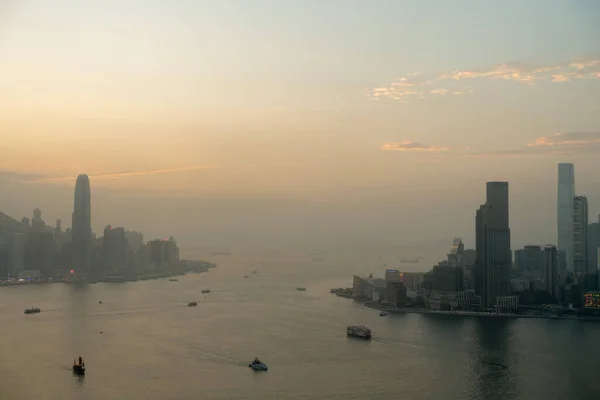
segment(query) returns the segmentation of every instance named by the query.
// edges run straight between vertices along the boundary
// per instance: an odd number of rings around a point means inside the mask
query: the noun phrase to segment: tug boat
[[[79,357],[77,363],[77,360],[74,360],[72,369],[74,374],[81,376],[85,375],[85,364],[82,358],[83,357]]]
[[[268,370],[268,366],[257,358],[255,358],[249,365],[249,367],[256,371],[266,371]]]

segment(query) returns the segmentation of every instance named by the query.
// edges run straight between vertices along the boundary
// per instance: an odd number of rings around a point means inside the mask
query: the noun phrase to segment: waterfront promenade
[[[446,315],[468,317],[505,318],[523,318],[546,319],[560,319],[590,321],[600,322],[600,317],[590,316],[567,315],[535,314],[500,313],[463,311],[448,311],[434,310],[419,308],[403,308],[393,307],[377,303],[368,302],[363,304],[367,307],[390,313],[414,313],[423,314]]]

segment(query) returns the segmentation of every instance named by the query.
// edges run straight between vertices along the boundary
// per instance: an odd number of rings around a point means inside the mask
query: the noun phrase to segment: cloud
[[[536,138],[533,142],[527,145],[529,147],[566,146],[579,146],[600,144],[600,132],[568,132],[566,133],[558,133],[548,136]]]
[[[382,150],[401,151],[432,152],[447,151],[452,150],[447,147],[443,147],[431,146],[416,142],[405,141],[394,143],[392,142],[383,144],[380,149]]]
[[[597,155],[600,151],[600,132],[567,132],[565,133],[558,133],[547,136],[539,137],[522,147],[513,149],[507,149],[484,152],[469,152],[463,154],[467,156],[484,157],[516,158],[558,156]]]
[[[433,95],[444,95],[449,92],[455,94],[469,94],[474,92],[470,90],[458,90],[455,82],[476,79],[487,79],[505,81],[511,81],[531,85],[537,82],[564,83],[577,79],[585,79],[600,80],[600,54],[589,54],[550,65],[533,65],[520,62],[507,63],[487,68],[449,71],[432,75],[409,73],[386,85],[374,88],[368,92],[371,99],[379,99],[386,98],[392,100],[400,100],[405,102],[409,99],[422,98]]]
[[[195,170],[213,169],[219,167],[215,166],[188,166],[186,167],[182,167],[163,169],[132,171],[113,173],[93,175],[89,176],[90,180],[111,180],[132,177],[159,174],[172,173]],[[50,183],[67,181],[71,182],[75,182],[77,176],[50,177],[45,177],[38,179],[25,181],[32,183]]]
[[[434,94],[445,95],[448,91],[448,89],[434,89],[429,91],[430,94]]]
[[[21,172],[17,171],[7,170],[0,170],[0,180],[3,181],[15,182],[32,181],[44,178],[48,176],[42,174],[36,173]]]

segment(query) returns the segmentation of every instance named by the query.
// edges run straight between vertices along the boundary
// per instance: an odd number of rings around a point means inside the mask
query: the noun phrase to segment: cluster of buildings
[[[553,304],[572,309],[600,309],[600,215],[597,221],[589,222],[587,197],[575,194],[574,164],[559,164],[558,169],[557,245],[529,245],[513,252],[511,248],[511,234],[509,222],[509,191],[507,182],[488,182],[486,186],[486,202],[477,209],[475,217],[475,249],[465,249],[461,239],[455,239],[446,260],[440,262],[428,272],[412,273],[388,269],[383,279],[354,277],[353,296],[361,299],[384,302],[396,307],[418,306],[438,310],[466,310],[492,312],[515,312],[531,305]]]
[[[79,175],[76,181],[72,219],[72,226],[63,231],[61,221],[57,220],[55,226],[48,226],[43,219],[41,210],[36,208],[31,219],[24,217],[19,221],[0,212],[0,280],[47,278],[66,278],[87,277],[97,279],[135,279],[146,276],[166,276],[182,272],[186,267],[185,262],[180,262],[179,251],[176,241],[172,237],[144,242],[143,234],[135,231],[128,231],[121,227],[106,226],[101,237],[96,237],[91,228],[91,202],[90,183],[87,175]]]

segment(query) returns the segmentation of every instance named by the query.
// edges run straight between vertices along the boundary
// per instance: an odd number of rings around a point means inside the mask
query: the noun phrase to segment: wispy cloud
[[[186,171],[210,169],[219,168],[216,166],[188,166],[186,167],[181,167],[165,169],[143,170],[112,173],[105,174],[91,175],[90,180],[111,180],[132,177],[159,174],[173,173]],[[31,180],[27,182],[36,183],[47,183],[67,181],[71,181],[75,182],[77,176],[63,176],[61,177],[46,177],[41,179]]]
[[[0,170],[0,180],[12,182],[33,181],[33,180],[42,179],[47,176],[41,174],[35,173],[23,172],[8,170]]]
[[[472,89],[464,90],[456,87],[457,81],[467,81],[475,79],[488,79],[519,82],[530,85],[542,81],[556,83],[564,83],[579,79],[600,79],[600,54],[591,54],[550,65],[534,65],[521,62],[515,62],[498,65],[493,67],[468,70],[457,70],[431,75],[409,73],[386,85],[374,88],[368,93],[372,100],[386,99],[407,101],[407,100],[450,93],[455,94],[466,94],[473,93]]]
[[[536,138],[536,139],[520,148],[498,150],[486,152],[469,152],[463,154],[467,156],[486,157],[517,158],[559,156],[594,155],[600,154],[600,132],[565,132]]]
[[[536,138],[533,142],[527,145],[529,147],[545,147],[552,146],[556,147],[561,146],[579,146],[600,144],[600,132],[569,132],[565,133],[558,133],[548,136]]]
[[[447,151],[452,150],[447,147],[431,146],[416,142],[405,141],[403,142],[398,142],[394,143],[392,142],[383,144],[380,148],[381,150],[394,151],[399,151],[422,152],[434,152]]]

